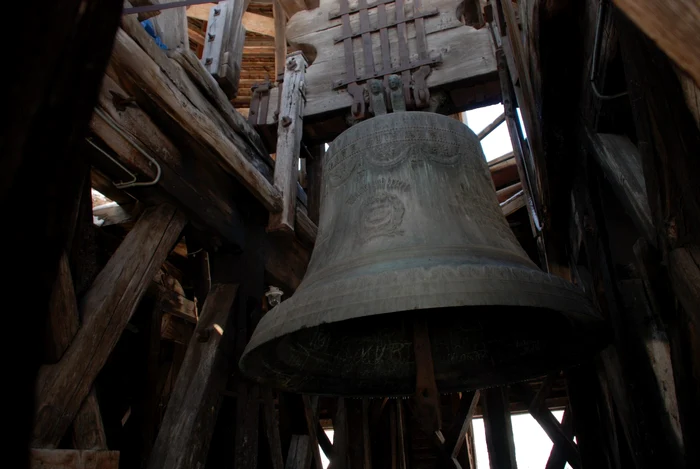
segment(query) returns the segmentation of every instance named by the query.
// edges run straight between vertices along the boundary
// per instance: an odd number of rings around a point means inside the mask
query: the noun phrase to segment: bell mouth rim
[[[260,366],[260,356],[267,348],[299,330],[318,327],[336,322],[422,310],[483,307],[528,308],[559,313],[570,323],[593,334],[590,341],[597,343],[578,354],[595,353],[589,349],[599,349],[608,340],[602,338],[606,323],[580,289],[563,279],[525,267],[511,266],[507,268],[509,278],[502,278],[504,267],[470,265],[462,268],[441,266],[409,269],[396,272],[383,272],[361,278],[366,286],[363,290],[347,284],[342,288],[337,287],[341,280],[302,290],[267,313],[260,321],[243,353],[239,365],[243,373],[261,382],[260,376],[270,376]],[[406,277],[406,270],[413,270],[413,280],[398,287],[400,277]],[[351,291],[353,294],[331,295],[339,291]],[[400,296],[392,285],[404,290]],[[355,297],[353,301],[342,301],[349,296]]]

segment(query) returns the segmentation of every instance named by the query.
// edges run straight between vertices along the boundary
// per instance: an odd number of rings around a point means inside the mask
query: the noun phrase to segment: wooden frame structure
[[[223,6],[165,10],[153,18],[166,49],[160,48],[135,16],[122,16],[123,1],[87,1],[19,8],[48,26],[10,52],[13,63],[26,63],[22,74],[13,75],[1,143],[0,202],[8,224],[2,231],[10,275],[5,289],[23,301],[20,330],[33,331],[21,346],[26,352],[14,398],[24,418],[10,446],[21,461],[16,468],[208,467],[322,469],[322,451],[333,469],[475,468],[472,418],[484,417],[491,468],[517,468],[510,414],[528,411],[554,443],[546,469],[699,467],[700,363],[700,249],[700,163],[699,50],[691,39],[700,34],[698,6],[684,0],[628,2],[471,1],[447,12],[447,0],[413,0],[408,11],[401,0],[339,2],[332,14],[329,1],[274,0],[274,5],[230,0]],[[371,114],[396,111],[416,97],[415,67],[428,61],[437,67],[421,79],[433,98],[428,111],[449,114],[498,100],[505,112],[478,135],[483,139],[499,125],[507,125],[514,151],[488,164],[501,206],[522,246],[542,267],[581,286],[608,319],[612,332],[610,347],[586,363],[529,382],[440,396],[427,366],[417,379],[425,392],[410,400],[322,398],[281,393],[246,380],[235,366],[254,327],[270,305],[264,292],[270,284],[291,295],[302,280],[317,233],[324,144],[354,122],[355,96],[330,84],[333,59],[303,45],[325,37],[346,53],[345,80],[336,86],[360,85],[387,70],[409,76],[408,87],[360,98]],[[257,53],[276,61],[247,119],[234,108],[245,102],[234,97],[250,79],[241,63]],[[91,187],[116,202],[92,210]],[[315,30],[308,22],[320,14],[334,24]],[[390,45],[399,45],[398,69],[388,61]],[[429,365],[429,339],[415,347]],[[553,407],[566,410],[561,424],[551,414]],[[390,42],[389,28],[407,41]],[[428,50],[443,47],[441,63]],[[323,431],[332,426],[336,433],[332,444]],[[165,1],[133,0],[134,7]],[[266,46],[251,45],[265,35]],[[357,57],[365,64],[358,76]]]

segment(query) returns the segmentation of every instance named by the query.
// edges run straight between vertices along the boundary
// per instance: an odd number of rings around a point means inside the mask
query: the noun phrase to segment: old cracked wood
[[[104,365],[154,275],[163,263],[179,236],[186,222],[184,215],[171,206],[163,205],[146,210],[142,216],[97,277],[79,305],[85,321],[58,364],[41,368],[36,387],[36,411],[32,447],[55,447],[59,443],[89,392],[93,381]]]
[[[303,50],[316,52],[306,75],[307,101],[303,117],[308,118],[328,112],[349,108],[352,104],[352,98],[344,89],[333,90],[333,82],[345,78],[345,51],[343,42],[335,44],[334,39],[342,34],[341,18],[329,20],[329,15],[338,11],[337,0],[321,0],[318,8],[300,12],[290,18],[287,28],[287,41]],[[490,33],[487,27],[478,30],[462,24],[456,16],[456,8],[450,0],[436,0],[424,5],[424,9],[437,8],[440,14],[424,19],[428,53],[440,53],[443,59],[426,80],[429,88],[486,77],[497,72],[496,62]],[[377,67],[382,63],[381,34],[371,34],[372,52]],[[275,124],[273,112],[277,109],[278,89],[272,89],[267,124]],[[391,51],[395,50],[398,44],[397,28],[387,28]],[[358,14],[350,14],[350,27],[352,31],[360,31],[360,18]],[[355,64],[363,64],[363,47],[355,47],[353,56]],[[387,4],[385,10],[389,23],[395,19],[395,4]],[[409,51],[415,48],[415,28],[409,27],[408,34]],[[378,8],[371,8],[369,12],[369,24],[378,24]],[[391,56],[391,65],[397,65],[399,58],[397,52]]]

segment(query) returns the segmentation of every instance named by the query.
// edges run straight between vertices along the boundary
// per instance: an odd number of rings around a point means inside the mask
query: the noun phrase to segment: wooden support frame
[[[311,398],[307,395],[303,395],[302,398],[304,406],[304,410],[309,436],[309,442],[311,445],[311,451],[313,455],[313,466],[317,469],[323,469],[323,463],[321,459],[317,431],[318,423],[316,415],[316,410],[318,403],[318,397]]]
[[[305,98],[304,76],[306,71],[307,62],[301,50],[288,55],[285,67],[283,96],[280,105],[275,171],[274,172],[274,186],[282,195],[282,209],[280,213],[271,213],[268,231],[280,231],[288,233],[294,232],[296,209],[296,196],[298,165],[303,127],[303,113]]]
[[[485,389],[482,393],[482,405],[486,440],[488,451],[490,466],[495,469],[517,469],[515,455],[515,451],[510,413],[508,407],[508,392],[506,387]]]
[[[43,368],[37,386],[37,410],[34,424],[33,447],[55,447],[63,436],[79,409],[97,375],[104,365],[154,275],[163,263],[179,236],[186,222],[182,213],[166,204],[145,211],[133,229],[127,236],[97,278],[81,302],[81,309],[85,321],[59,363]]]
[[[552,385],[558,374],[548,376],[537,393],[533,395],[528,386],[522,383],[513,386],[516,391],[528,402],[530,402],[528,409],[529,412],[547,434],[557,449],[562,452],[573,469],[581,469],[581,458],[577,446],[573,441],[571,437],[567,436],[562,427],[551,412],[545,405],[545,399],[548,395]]]
[[[221,394],[225,386],[228,368],[225,357],[226,342],[230,339],[231,330],[230,311],[238,290],[238,284],[214,284],[207,297],[197,327],[188,347],[173,390],[155,443],[148,462],[148,468],[188,468],[205,462],[209,444],[216,420]]]
[[[283,76],[285,68],[285,63],[287,55],[286,24],[286,15],[282,7],[282,0],[273,0],[274,33],[275,43],[275,65],[276,77]],[[267,112],[267,107],[264,111]]]
[[[455,469],[462,469],[459,459],[459,454],[466,440],[467,434],[471,426],[472,419],[476,410],[476,407],[480,399],[481,391],[477,390],[467,393],[463,393],[453,426],[447,432],[444,450],[448,452],[449,457]],[[476,468],[466,468],[470,469]]]

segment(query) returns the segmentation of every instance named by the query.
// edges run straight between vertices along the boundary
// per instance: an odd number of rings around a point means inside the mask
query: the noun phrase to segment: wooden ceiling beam
[[[269,36],[274,36],[274,31],[275,31],[273,18],[250,12],[244,12],[242,22],[247,31]],[[205,21],[209,21],[209,13],[214,3],[207,3],[188,7],[187,12],[187,16],[193,18]]]

